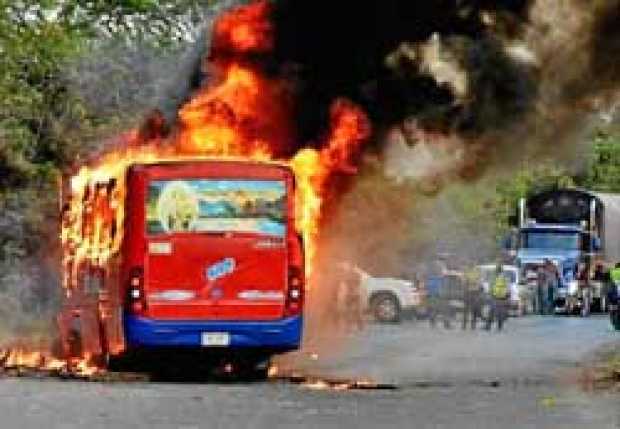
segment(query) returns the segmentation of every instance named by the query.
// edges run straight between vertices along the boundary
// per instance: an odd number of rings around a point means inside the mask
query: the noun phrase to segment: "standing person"
[[[609,304],[613,305],[617,305],[620,297],[620,262],[615,264],[615,268],[611,269],[609,274],[610,280],[610,284],[608,290],[608,295],[607,293]]]
[[[559,272],[555,264],[549,259],[545,259],[544,264],[544,284],[543,288],[544,300],[545,314],[553,314],[554,306],[555,302],[555,291],[559,283]]]
[[[620,262],[616,263],[615,267],[610,271],[610,280],[612,284],[612,285],[616,285],[620,284]],[[615,288],[610,288],[613,289]]]
[[[349,262],[344,262],[340,264],[340,274],[338,279],[336,300],[338,320],[339,327],[344,330],[349,330],[353,328],[359,330],[363,329],[363,311],[362,298],[364,294],[362,292],[362,279],[360,274],[356,269],[354,265]]]
[[[471,328],[472,330],[476,329],[477,321],[482,315],[482,307],[483,295],[480,272],[477,268],[473,267],[466,271],[464,277],[464,300],[463,321],[462,326],[463,330],[467,329],[468,322],[471,322]]]
[[[507,317],[508,286],[508,282],[503,272],[503,267],[500,262],[496,268],[495,277],[491,289],[491,312],[486,325],[486,330],[490,330],[494,320],[497,320],[497,325],[498,331],[501,331],[504,323]]]
[[[346,296],[345,300],[347,304],[348,327],[359,331],[363,329],[363,308],[362,299],[363,295],[361,288],[361,280],[359,276],[354,273],[347,279],[346,286]]]
[[[608,301],[609,305],[609,310],[610,320],[613,326],[616,330],[620,330],[620,317],[618,305],[620,304],[619,300],[620,296],[620,263],[616,263],[615,267],[610,271],[610,285],[608,289],[607,296]]]
[[[588,275],[588,270],[585,264],[580,264],[579,269],[579,274],[577,278],[582,301],[581,316],[586,317],[590,315],[591,293]]]
[[[604,268],[603,264],[598,263],[595,268],[593,276],[593,280],[599,283],[600,291],[601,289],[600,296],[601,297],[600,304],[600,312],[607,312],[607,306],[603,298],[608,296],[608,292],[611,285],[610,272]]]
[[[450,306],[448,277],[443,275],[442,276],[433,278],[431,282],[432,286],[429,290],[429,320],[431,327],[435,327],[438,319],[441,318],[446,329],[451,329],[452,312]]]
[[[537,268],[536,291],[536,312],[540,315],[544,315],[546,309],[545,305],[544,292],[545,280],[546,278],[544,265]]]

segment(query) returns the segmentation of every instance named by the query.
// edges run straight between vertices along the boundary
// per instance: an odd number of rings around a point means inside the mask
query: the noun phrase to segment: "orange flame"
[[[68,362],[54,357],[48,352],[37,350],[37,347],[16,346],[3,352],[2,365],[4,369],[43,371],[70,373],[76,376],[83,377],[88,377],[100,372],[98,368],[90,363],[90,358],[88,356]],[[44,349],[44,347],[38,347],[38,349]]]
[[[296,152],[290,143],[295,141],[292,97],[285,82],[267,77],[256,63],[248,60],[247,55],[265,54],[273,49],[273,28],[270,20],[271,8],[267,1],[258,1],[247,6],[236,8],[219,18],[216,24],[210,64],[212,80],[179,110],[179,128],[170,138],[162,139],[149,135],[146,142],[140,133],[134,133],[127,139],[131,144],[100,157],[95,168],[84,167],[72,180],[73,200],[67,216],[68,222],[62,233],[64,248],[70,250],[65,260],[65,268],[71,267],[73,275],[65,281],[76,281],[81,260],[87,259],[103,266],[109,256],[120,248],[122,233],[113,238],[101,233],[113,222],[118,232],[122,232],[122,205],[125,197],[122,182],[126,168],[132,164],[164,160],[208,157],[245,159],[286,162],[293,168],[298,180],[296,226],[305,239],[308,273],[312,269],[324,200],[330,197],[329,182],[337,175],[355,173],[355,159],[372,131],[366,113],[353,103],[344,99],[335,101],[331,109],[330,126],[318,149],[305,148]],[[108,198],[109,204],[99,204],[89,196],[96,192],[106,193],[102,188],[94,189],[97,182],[104,182],[114,177],[119,185]],[[83,218],[84,211],[93,217],[92,225],[81,225],[75,220]]]
[[[234,9],[220,17],[215,26],[211,55],[209,62],[211,81],[180,109],[178,127],[168,137],[164,137],[165,124],[161,116],[150,117],[143,129],[129,133],[122,138],[123,144],[105,153],[89,166],[83,166],[70,182],[68,192],[69,196],[63,207],[61,238],[63,253],[63,285],[67,294],[78,284],[85,267],[105,267],[112,257],[120,251],[123,236],[125,189],[123,181],[127,170],[132,164],[173,160],[227,158],[287,163],[297,176],[296,227],[305,239],[308,275],[312,270],[317,250],[317,240],[325,201],[333,197],[331,183],[339,175],[354,173],[357,156],[371,132],[370,122],[363,110],[351,102],[343,99],[334,102],[331,109],[330,123],[317,148],[299,148],[295,143],[294,97],[287,81],[266,76],[255,57],[270,54],[274,45],[270,3],[264,0]],[[97,373],[97,368],[91,365],[87,356],[66,362],[51,358],[48,353],[30,352],[17,348],[5,356],[5,366],[23,366],[44,369],[67,369],[86,376]]]
[[[270,20],[272,8],[268,1],[258,1],[246,6],[234,9],[223,15],[219,18],[215,26],[214,38],[212,50],[240,54],[252,54],[267,53],[273,50],[274,43],[273,34],[273,26]]]

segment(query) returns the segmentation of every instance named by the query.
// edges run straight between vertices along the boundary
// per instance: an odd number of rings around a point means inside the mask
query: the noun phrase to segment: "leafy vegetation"
[[[601,130],[595,134],[593,141],[593,148],[588,161],[588,167],[585,176],[582,180],[584,187],[601,192],[605,192],[616,193],[620,192],[620,134],[609,130],[605,131]]]
[[[460,214],[463,229],[470,232],[477,231],[474,236],[487,238],[491,236],[492,246],[497,246],[505,236],[517,213],[519,199],[528,197],[545,190],[576,187],[601,192],[620,193],[620,132],[613,128],[596,131],[588,144],[587,161],[580,171],[569,170],[565,165],[556,161],[525,161],[520,164],[514,173],[500,178],[490,177],[476,184],[456,185],[446,191],[449,196],[454,211]]]
[[[73,91],[68,78],[79,62],[99,47],[106,44],[148,45],[153,50],[162,52],[176,48],[188,39],[208,0],[99,0],[86,2],[75,0],[0,0],[0,316],[5,310],[19,314],[20,306],[13,305],[16,299],[26,311],[40,311],[40,302],[25,293],[46,296],[36,287],[25,287],[26,282],[44,286],[46,279],[53,282],[45,265],[45,259],[37,253],[44,247],[48,254],[50,239],[56,236],[57,184],[59,173],[89,148],[88,144],[130,113],[120,110],[108,115],[95,111],[78,91]],[[122,70],[124,64],[117,64],[117,74],[131,74],[133,70]]]

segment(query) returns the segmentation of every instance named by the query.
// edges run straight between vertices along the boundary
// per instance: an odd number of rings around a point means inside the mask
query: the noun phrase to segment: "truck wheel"
[[[393,295],[389,293],[383,293],[372,298],[371,303],[372,312],[374,317],[378,322],[385,323],[398,323],[401,319],[401,308],[397,298]]]

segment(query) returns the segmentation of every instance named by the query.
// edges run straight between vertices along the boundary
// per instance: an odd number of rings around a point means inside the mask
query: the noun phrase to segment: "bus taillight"
[[[288,291],[286,301],[285,316],[293,316],[298,314],[302,311],[304,294],[303,270],[295,266],[289,267],[289,274]]]
[[[129,280],[129,285],[127,291],[127,308],[130,313],[135,314],[142,314],[146,309],[146,299],[144,291],[144,273],[142,267],[136,267],[131,270]]]

